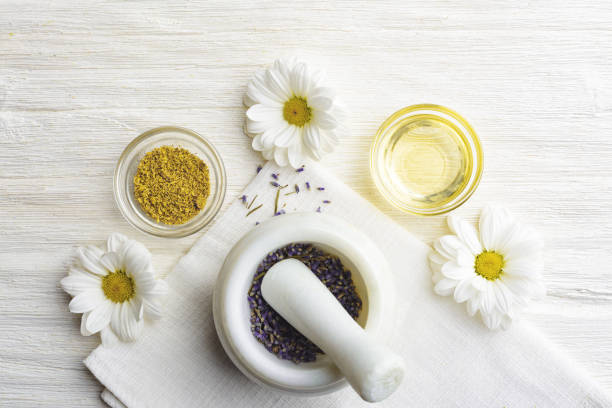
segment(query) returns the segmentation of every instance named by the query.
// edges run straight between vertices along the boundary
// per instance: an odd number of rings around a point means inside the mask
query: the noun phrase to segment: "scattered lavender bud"
[[[247,200],[247,196],[246,195],[242,195],[240,198],[240,199],[244,205],[245,203],[246,205]]]
[[[296,169],[296,173],[300,173],[304,171],[304,167],[306,166],[302,165],[300,168]]]
[[[319,206],[316,211],[316,212],[321,213],[321,207]]]
[[[258,165],[257,168],[257,173],[258,173],[262,170],[263,166],[262,165]]]
[[[269,183],[274,187],[280,187],[280,186],[277,182],[273,181]]]
[[[272,173],[271,175],[273,179],[278,180],[278,176],[279,174]]]
[[[295,192],[298,193],[299,193],[300,190],[298,185],[296,183],[295,186]]]
[[[323,200],[322,202],[325,204],[329,204],[332,202],[329,200]]]
[[[255,223],[256,226],[260,224],[260,222],[258,221],[256,222]]]
[[[308,182],[305,183],[307,189],[310,190],[311,186],[310,188],[310,183]]]
[[[325,189],[324,187],[317,187],[317,190],[322,191],[326,190]]]

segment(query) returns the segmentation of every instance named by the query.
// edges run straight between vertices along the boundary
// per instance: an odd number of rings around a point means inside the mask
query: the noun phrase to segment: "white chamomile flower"
[[[458,216],[450,215],[447,219],[449,227],[454,234],[443,236],[434,242],[434,248],[429,257],[433,273],[434,291],[441,296],[453,295],[457,303],[467,302],[467,309],[470,317],[479,312],[483,322],[490,329],[507,328],[520,310],[525,307],[530,299],[541,296],[544,292],[541,275],[541,265],[540,258],[541,244],[534,231],[516,221],[505,209],[498,207],[486,207],[481,213],[479,225],[479,236],[474,227]]]
[[[95,246],[79,247],[76,266],[70,268],[69,275],[61,280],[61,287],[73,297],[68,307],[72,313],[82,313],[81,328],[82,335],[87,336],[100,332],[103,344],[111,344],[119,338],[123,341],[134,341],[142,330],[144,319],[159,319],[161,315],[161,302],[168,290],[167,282],[155,278],[151,262],[151,255],[145,246],[116,232],[108,238],[106,252]]]
[[[261,151],[266,160],[273,160],[281,167],[288,165],[298,169],[307,155],[317,161],[325,154],[331,152],[338,143],[338,131],[343,114],[331,89],[323,86],[323,73],[310,69],[306,64],[293,60],[285,61],[277,60],[270,68],[257,72],[249,83],[244,102],[247,107],[246,131],[253,138],[252,145],[256,151]]]

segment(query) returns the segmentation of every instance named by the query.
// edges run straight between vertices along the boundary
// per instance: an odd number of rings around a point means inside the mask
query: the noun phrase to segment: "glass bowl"
[[[370,153],[370,170],[376,186],[385,199],[400,210],[417,215],[435,215],[445,213],[459,207],[473,194],[481,179],[483,168],[483,151],[478,137],[468,122],[457,113],[442,106],[431,104],[422,104],[406,107],[396,112],[384,121],[377,132]]]
[[[195,233],[205,226],[213,219],[220,209],[226,193],[226,174],[223,162],[218,152],[212,144],[203,137],[191,130],[178,127],[166,126],[149,130],[140,135],[130,142],[121,155],[115,169],[113,187],[115,200],[120,211],[126,220],[133,226],[146,233],[161,237],[179,238]],[[208,167],[210,179],[210,192],[204,208],[195,216],[184,224],[176,225],[170,225],[157,222],[142,210],[140,205],[134,196],[134,178],[140,161],[145,154],[158,147],[169,146],[184,148],[204,161]]]

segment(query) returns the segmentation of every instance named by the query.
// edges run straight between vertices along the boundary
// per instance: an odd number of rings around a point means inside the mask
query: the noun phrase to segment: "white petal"
[[[483,313],[481,310],[481,316],[483,321],[488,328],[492,330],[496,330],[500,326],[501,322],[501,318],[500,314],[496,311],[491,312],[487,313]]]
[[[267,149],[262,152],[262,156],[263,156],[265,160],[273,160],[274,158],[275,147],[270,149]]]
[[[303,164],[302,147],[302,142],[300,137],[288,148],[288,157],[289,163],[295,170]]]
[[[88,312],[92,310],[106,300],[101,288],[97,289],[94,289],[83,292],[80,293],[71,300],[69,304],[69,308],[70,312],[75,313],[81,313]]]
[[[109,236],[107,243],[107,252],[115,252],[119,253],[123,247],[129,240],[125,235],[118,233],[114,233]]]
[[[503,242],[504,233],[507,231],[508,226],[512,223],[512,219],[508,211],[502,207],[494,206],[488,206],[483,209],[480,217],[479,226],[482,245],[487,250],[494,250],[501,251],[500,247]]]
[[[319,151],[320,156],[323,156],[324,154],[331,153],[334,149],[335,145],[331,142],[329,137],[327,137],[329,130],[325,130],[319,129],[321,136],[321,147]]]
[[[439,295],[442,296],[447,296],[452,294],[456,285],[457,285],[457,281],[456,280],[448,279],[441,279],[434,287],[434,292]]]
[[[307,147],[313,151],[318,151],[320,148],[320,134],[319,129],[315,126],[309,124],[304,127],[304,142]]]
[[[483,291],[487,288],[488,282],[486,279],[479,275],[476,275],[472,280],[472,286],[479,291]]]
[[[454,298],[457,303],[462,303],[471,298],[478,293],[471,283],[472,279],[468,278],[463,280],[458,283],[454,291]]]
[[[430,262],[430,266],[432,266],[432,280],[435,286],[440,280],[444,279],[444,277],[441,272],[441,265],[436,264]]]
[[[335,129],[338,125],[338,121],[330,114],[324,111],[313,111],[313,117],[312,122],[317,126],[323,129]]]
[[[144,305],[143,298],[141,297],[135,297],[130,300],[130,304],[132,309],[132,313],[133,313],[137,320],[139,320],[143,319],[144,311]]]
[[[111,326],[114,331],[122,341],[132,341],[136,339],[142,327],[143,320],[138,320],[136,314],[132,311],[132,307],[127,301],[116,306],[113,311],[113,315],[111,319]]]
[[[246,93],[243,101],[246,106],[250,107],[256,104],[262,104],[270,107],[274,106],[281,107],[281,98],[270,91],[265,85],[263,79],[254,79],[248,84]],[[260,74],[263,76],[263,73]]]
[[[122,269],[122,263],[119,255],[115,252],[108,252],[101,257],[100,262],[108,271],[112,273]]]
[[[94,333],[89,332],[86,327],[86,322],[89,315],[89,312],[86,312],[82,314],[81,318],[81,322],[80,331],[82,336],[90,336]]]
[[[264,121],[256,121],[251,119],[247,117],[246,122],[246,130],[249,135],[252,135],[262,133],[272,128],[278,128],[281,124],[286,123],[282,117],[282,113],[279,113],[278,117],[268,120]]]
[[[279,123],[278,125],[265,130],[261,135],[261,142],[265,150],[273,148],[275,140],[279,137],[281,133],[282,133],[292,125],[286,123]]]
[[[101,281],[98,276],[78,269],[73,268],[68,276],[64,277],[60,282],[63,289],[72,296],[75,296],[84,291],[95,289],[101,287]]]
[[[464,248],[458,248],[457,251],[456,261],[459,265],[464,266],[470,268],[474,268],[475,264],[475,256],[468,250]]]
[[[511,259],[505,262],[503,273],[508,275],[528,278],[539,279],[541,275],[541,264],[539,260],[533,260],[531,261],[525,258],[521,258],[519,259]]]
[[[495,302],[495,297],[493,293],[492,282],[488,282],[486,289],[481,292],[481,307],[480,309],[482,313],[489,315],[494,310]]]
[[[87,247],[81,247],[77,248],[77,254],[82,266],[89,272],[102,276],[106,276],[108,272],[100,262],[100,259],[104,252],[98,248],[91,246]]]
[[[452,261],[449,261],[442,266],[441,271],[444,276],[450,279],[461,280],[473,276],[474,272],[469,268],[459,265]]]
[[[441,255],[437,252],[433,251],[431,251],[428,256],[428,257],[430,261],[435,263],[441,265],[447,262],[449,259],[446,258]]]
[[[107,299],[99,305],[90,312],[86,324],[86,330],[92,333],[96,333],[103,329],[104,327],[108,326],[111,318],[114,304],[109,300]]]
[[[290,74],[290,85],[292,90],[297,96],[304,97],[305,95],[303,87],[305,81],[303,79],[306,74],[306,65],[303,63],[297,63],[293,68]]]
[[[330,88],[323,86],[315,86],[313,88],[309,94],[309,98],[317,98],[319,97],[331,100],[333,102],[336,95],[334,90]]]
[[[319,95],[313,95],[308,98],[307,104],[317,111],[328,111],[332,107],[333,103],[333,99],[325,96]]]
[[[525,298],[530,296],[533,290],[532,285],[529,280],[523,278],[511,276],[506,275],[501,278],[506,286],[512,293],[516,301],[523,302]]]
[[[288,152],[287,148],[280,148],[280,147],[274,149],[274,160],[278,166],[283,167],[287,166],[288,162]]]
[[[130,241],[128,245],[125,247],[125,251],[123,255],[123,265],[127,274],[135,274],[147,270],[151,264],[151,255],[147,248],[141,243],[137,241]]]
[[[104,347],[111,347],[115,346],[118,342],[119,340],[117,336],[115,334],[110,327],[106,326],[108,327],[103,328],[100,333],[101,342]]]
[[[252,148],[257,151],[262,151],[264,150],[264,146],[262,142],[262,136],[261,134],[257,134],[254,138],[253,136],[252,144]]]
[[[253,121],[262,122],[268,123],[279,119],[279,115],[282,115],[282,109],[275,107],[271,107],[260,104],[257,104],[250,107],[246,112],[247,118]]]
[[[147,319],[157,320],[161,318],[163,315],[162,307],[159,301],[151,301],[147,299],[143,299],[144,310],[144,314]]]
[[[478,311],[480,303],[481,303],[481,294],[479,293],[473,297],[468,300],[466,305],[467,311],[470,316],[474,316],[477,311]]]
[[[300,129],[296,126],[291,125],[281,131],[280,131],[274,141],[274,145],[278,147],[284,148],[288,147],[293,144],[296,140],[298,135],[299,130]]]
[[[482,251],[482,245],[480,244],[476,230],[473,226],[460,217],[455,215],[449,215],[447,218],[447,222],[449,227],[454,234],[458,236],[461,241],[466,245],[473,255],[479,255]]]
[[[439,241],[440,245],[444,248],[447,254],[450,254],[450,258],[456,258],[459,250],[469,251],[465,245],[457,236],[453,235],[445,235],[440,237]]]
[[[506,246],[505,251],[507,252],[503,253],[505,259],[509,262],[514,260],[525,259],[539,260],[541,247],[538,241],[525,241],[515,242],[511,245]]]
[[[276,77],[282,89],[289,95],[291,95],[291,92],[289,80],[289,69],[282,60],[278,59],[273,63],[273,70]]]
[[[445,236],[444,236],[437,239],[433,242],[434,249],[442,256],[447,259],[452,260],[456,259],[456,250],[446,243],[441,242]]]
[[[512,294],[500,280],[493,281],[493,290],[495,297],[495,301],[498,309],[502,314],[506,314],[511,309],[512,303]]]
[[[506,330],[510,327],[512,322],[512,318],[508,315],[504,315],[503,317],[502,315],[501,323],[500,327],[504,330]]]
[[[270,91],[280,98],[285,101],[291,97],[291,93],[289,89],[285,87],[280,73],[275,70],[271,69],[267,70],[265,75],[266,85]]]
[[[336,133],[336,130],[325,130],[321,132],[322,138],[323,139],[328,142],[329,146],[335,146],[339,144],[339,139]],[[332,149],[328,150],[331,151]]]

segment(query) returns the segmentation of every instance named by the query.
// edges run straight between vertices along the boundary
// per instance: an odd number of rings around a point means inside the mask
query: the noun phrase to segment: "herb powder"
[[[205,206],[210,190],[210,182],[208,166],[200,158],[183,148],[168,146],[161,146],[145,154],[141,160],[134,178],[134,194],[142,209],[152,218],[161,223],[172,225],[184,224],[198,214]]]

